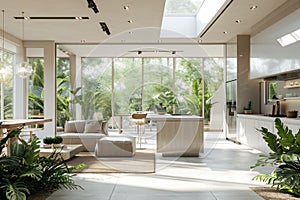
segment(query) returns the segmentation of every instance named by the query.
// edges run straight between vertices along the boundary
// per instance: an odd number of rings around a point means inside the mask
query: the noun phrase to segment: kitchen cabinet
[[[262,128],[263,127],[267,128],[270,132],[274,132],[274,119],[276,118],[262,116],[260,115],[248,115],[238,114],[237,119],[238,133],[238,141],[243,144],[247,145],[251,147],[261,151],[265,153],[269,153],[269,148],[265,142],[262,137],[262,134],[257,130]]]

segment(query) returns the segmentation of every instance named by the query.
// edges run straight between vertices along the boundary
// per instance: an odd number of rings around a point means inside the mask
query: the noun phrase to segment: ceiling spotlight
[[[88,4],[88,8],[89,8],[93,9],[94,13],[98,13],[99,11],[94,1],[92,0],[87,0]]]
[[[99,22],[100,25],[103,31],[106,32],[107,35],[110,35],[111,34],[105,22]]]
[[[138,54],[141,54],[142,52],[143,51],[138,51]]]
[[[172,51],[173,56],[175,53],[176,55],[176,51]]]
[[[238,24],[242,22],[240,19],[239,19],[234,22]]]
[[[228,32],[226,31],[224,31],[223,34],[228,34]]]
[[[250,10],[254,10],[259,6],[254,5],[250,7]]]
[[[127,5],[123,6],[124,11],[125,10],[128,10],[129,8],[129,6],[125,6]]]
[[[131,20],[126,21],[129,23],[133,23],[133,21]]]

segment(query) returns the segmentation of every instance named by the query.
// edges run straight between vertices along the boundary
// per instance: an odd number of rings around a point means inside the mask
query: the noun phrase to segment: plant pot
[[[45,144],[44,143],[43,148],[52,148],[52,144]]]
[[[244,110],[244,114],[252,114],[252,110]]]

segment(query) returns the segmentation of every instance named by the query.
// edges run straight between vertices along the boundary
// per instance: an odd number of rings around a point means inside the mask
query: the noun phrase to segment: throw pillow
[[[98,120],[100,121],[96,120],[91,120],[93,121],[87,121],[85,125],[84,133],[100,133],[102,129],[102,121]]]
[[[66,121],[64,131],[66,133],[82,133],[84,129],[85,123],[85,121],[83,120],[77,120],[75,121]]]

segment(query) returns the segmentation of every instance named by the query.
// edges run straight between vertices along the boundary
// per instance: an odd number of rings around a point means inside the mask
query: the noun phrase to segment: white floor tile
[[[78,199],[101,200],[157,200],[184,200],[188,199],[215,200],[257,200],[262,200],[259,196],[248,187],[264,185],[261,183],[255,182],[251,179],[261,170],[268,171],[272,170],[271,168],[263,169],[250,170],[250,166],[255,164],[258,157],[258,153],[250,148],[242,145],[238,145],[225,140],[222,133],[209,132],[205,134],[205,151],[197,158],[186,157],[186,158],[168,158],[163,157],[159,154],[156,155],[156,173],[150,174],[79,174],[75,179],[77,183],[85,188],[85,190],[70,191],[66,190],[62,191],[58,191],[51,195],[48,200]],[[142,144],[149,148],[155,148],[156,141],[152,138],[147,139],[147,144]]]

